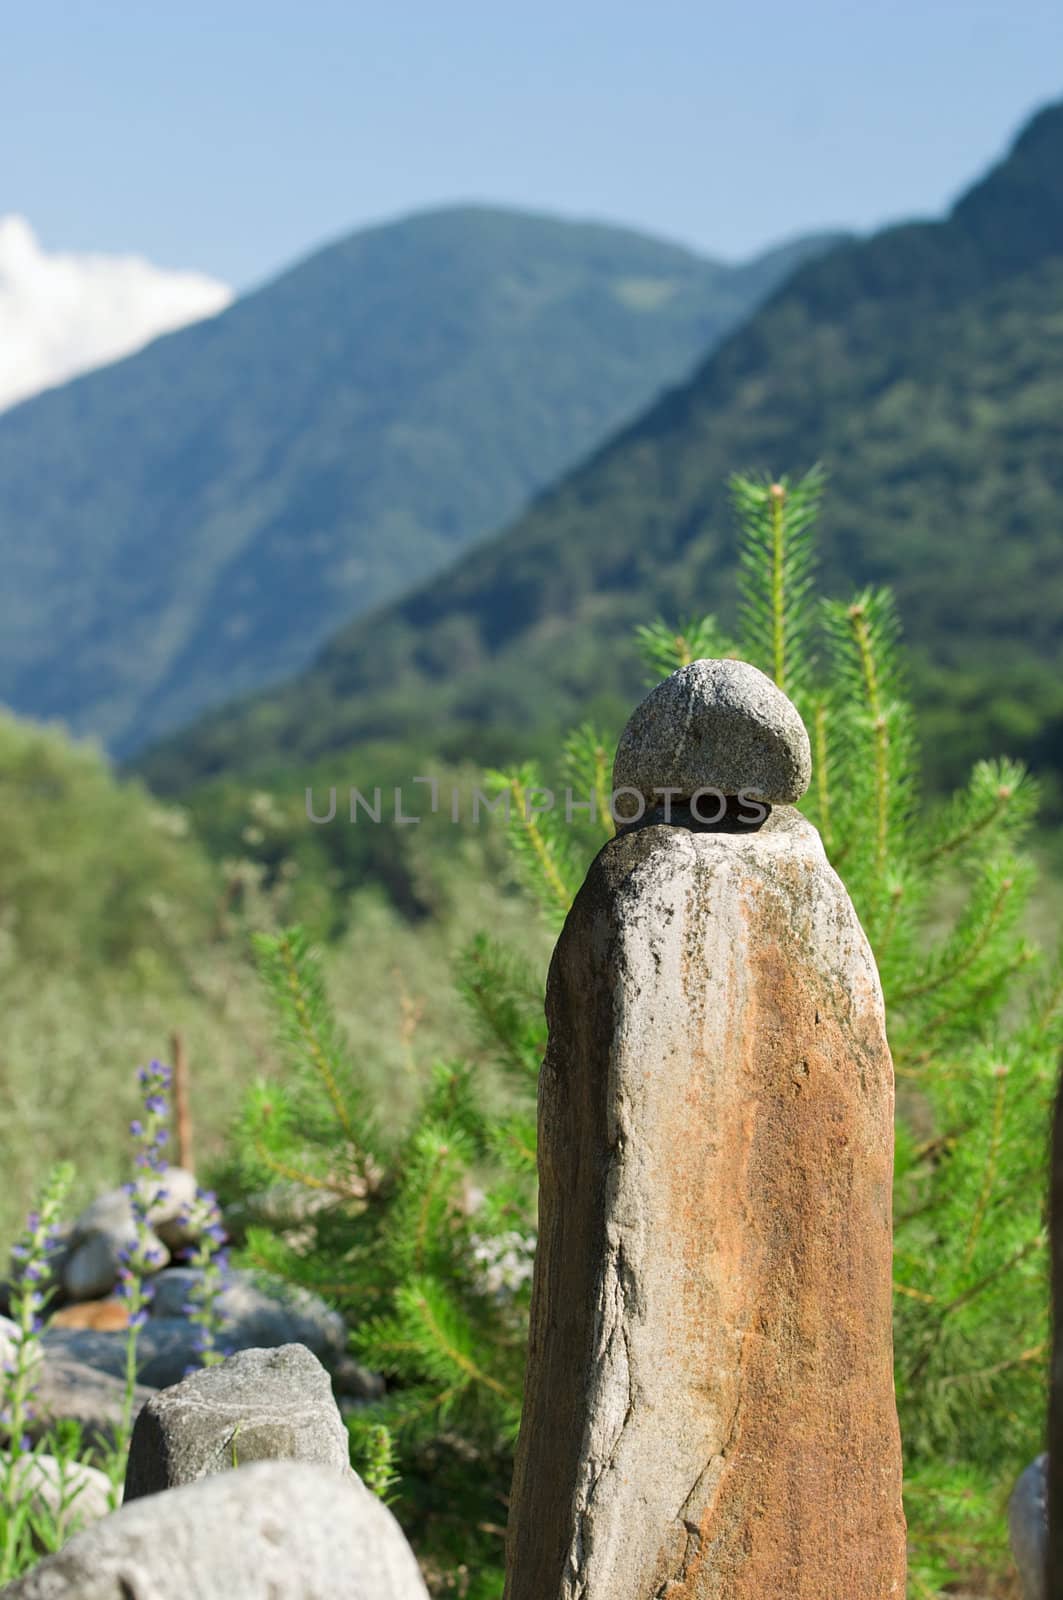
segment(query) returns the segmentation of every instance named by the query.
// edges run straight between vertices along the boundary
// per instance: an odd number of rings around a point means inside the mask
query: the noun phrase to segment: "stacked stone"
[[[637,709],[620,740],[613,782],[645,801],[643,813],[601,850],[572,908],[552,959],[547,994],[549,1041],[538,1088],[539,1226],[523,1409],[511,1498],[505,1600],[901,1600],[905,1587],[905,1527],[892,1363],[891,1206],[894,1089],[878,973],[855,913],[814,829],[793,807],[811,777],[807,735],[794,707],[766,677],[744,662],[701,661],[672,675]],[[756,794],[758,808],[726,804],[717,822],[704,822],[696,796],[713,789],[733,803]]]

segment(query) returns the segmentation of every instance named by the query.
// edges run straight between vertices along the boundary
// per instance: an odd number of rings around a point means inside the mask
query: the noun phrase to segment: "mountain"
[[[202,273],[161,268],[139,256],[47,251],[42,247],[25,217],[12,214],[0,217],[0,347],[5,355],[0,373],[0,410],[86,371],[126,356],[160,335],[217,312],[233,300],[228,286]]]
[[[215,317],[0,415],[0,699],[33,718],[57,718],[123,752],[188,720],[201,709],[299,669],[340,623],[427,577],[520,510],[531,496],[683,373],[801,260],[837,241],[828,235],[798,242],[740,268],[702,260],[678,247],[616,228],[480,208],[435,211],[358,233],[320,252]]]
[[[1063,102],[1034,117],[1003,161],[963,196],[943,220],[895,226],[803,266],[683,384],[674,388],[534,504],[525,516],[428,585],[338,633],[308,671],[280,689],[225,709],[146,757],[143,770],[163,788],[222,772],[308,761],[360,741],[402,737],[413,747],[496,760],[592,711],[615,718],[644,690],[629,631],[659,611],[673,619],[712,610],[728,621],[734,610],[733,538],[726,483],[731,471],[799,473],[820,459],[831,475],[820,532],[824,578],[829,593],[872,582],[893,584],[912,651],[915,693],[926,715],[931,779],[956,778],[977,755],[1010,750],[1048,768],[1063,763]]]

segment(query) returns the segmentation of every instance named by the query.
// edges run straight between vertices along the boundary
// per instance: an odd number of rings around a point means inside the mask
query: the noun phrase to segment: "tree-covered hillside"
[[[145,769],[159,785],[179,787],[208,773],[307,759],[369,738],[399,737],[422,749],[497,759],[533,744],[577,712],[617,717],[639,689],[640,671],[627,642],[629,629],[657,609],[674,619],[711,609],[730,622],[736,588],[726,483],[732,471],[797,471],[822,460],[831,477],[821,536],[827,591],[875,581],[893,585],[912,650],[916,694],[924,709],[931,777],[958,779],[977,755],[1025,755],[1042,771],[1063,761],[1063,103],[1033,118],[1006,159],[961,199],[945,220],[894,227],[804,266],[694,374],[534,505],[529,513],[434,582],[341,632],[309,670],[280,690],[224,710],[147,758]]]
[[[354,234],[317,254],[216,317],[157,341],[138,355],[18,406],[0,420],[0,699],[27,716],[55,717],[125,753],[205,708],[302,668],[334,628],[428,576],[519,511],[530,497],[681,376],[805,256],[829,247],[832,236],[800,241],[737,268],[703,260],[678,247],[620,229],[490,209],[464,208],[428,213]]]

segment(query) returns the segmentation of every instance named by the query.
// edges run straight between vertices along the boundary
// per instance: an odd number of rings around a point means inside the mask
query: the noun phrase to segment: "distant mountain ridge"
[[[644,690],[629,631],[659,611],[673,619],[710,610],[733,617],[735,590],[727,480],[731,471],[798,473],[820,459],[831,474],[820,536],[826,586],[836,594],[873,581],[894,585],[911,650],[916,692],[926,714],[930,774],[955,780],[978,754],[1024,754],[1045,772],[1063,772],[1063,107],[1060,102],[1035,115],[1004,158],[940,220],[893,227],[804,264],[682,384],[667,393],[540,499],[504,533],[473,550],[438,580],[338,633],[311,668],[280,689],[227,708],[146,757],[142,770],[171,789],[214,774],[313,760],[360,741],[401,737],[421,748],[497,761],[588,711],[618,718]]]
[[[534,494],[683,373],[802,259],[838,241],[835,235],[795,242],[742,267],[724,266],[632,231],[470,206],[436,211],[362,231],[320,251],[211,320],[158,340],[139,354],[16,407],[0,418],[0,697],[21,714],[62,720],[124,754],[216,703],[302,668],[337,625],[426,578],[520,510]]]

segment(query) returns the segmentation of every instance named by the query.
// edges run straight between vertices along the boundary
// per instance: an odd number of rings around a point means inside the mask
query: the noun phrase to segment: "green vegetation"
[[[588,716],[617,732],[640,680],[625,641],[649,611],[683,616],[697,594],[730,626],[736,619],[739,569],[727,534],[726,476],[782,460],[824,460],[833,486],[820,528],[824,575],[832,592],[888,582],[896,594],[910,643],[912,692],[922,720],[925,776],[936,793],[959,782],[978,756],[1021,755],[1043,779],[1046,814],[1062,814],[1063,580],[1059,420],[1063,406],[1063,105],[1035,117],[1006,159],[941,222],[892,228],[804,266],[694,374],[541,499],[509,529],[397,604],[337,634],[313,667],[292,682],[209,717],[145,758],[141,768],[160,789],[181,793],[207,776],[320,761],[368,741],[400,738],[418,752],[495,764],[545,750],[557,726]]]
[[[808,254],[828,248],[837,235],[799,241],[737,268],[703,260],[681,248],[622,229],[482,208],[455,208],[361,231],[318,253],[216,317],[156,341],[140,354],[36,398],[0,418],[0,697],[25,716],[56,717],[123,754],[223,700],[304,667],[331,631],[428,576],[522,509],[531,496],[677,380]]]
[[[342,1024],[395,1118],[408,1114],[414,1092],[411,1052],[471,1049],[475,1034],[452,987],[450,951],[484,925],[526,939],[536,961],[544,961],[548,936],[525,935],[527,914],[516,891],[498,884],[505,842],[486,829],[456,833],[444,816],[417,828],[309,827],[302,794],[227,791],[203,798],[194,812],[158,803],[135,781],[118,781],[96,748],[72,743],[64,734],[0,714],[0,1012],[5,1020],[0,1072],[0,1250],[8,1247],[36,1191],[43,1166],[64,1159],[77,1166],[71,1205],[77,1210],[100,1190],[122,1182],[126,1158],[125,1126],[138,1112],[128,1063],[170,1057],[172,1033],[180,1031],[192,1072],[191,1097],[199,1159],[217,1159],[244,1088],[256,1074],[282,1071],[248,947],[250,932],[274,930],[297,915],[328,943],[326,970]],[[370,782],[364,769],[350,781]]]

